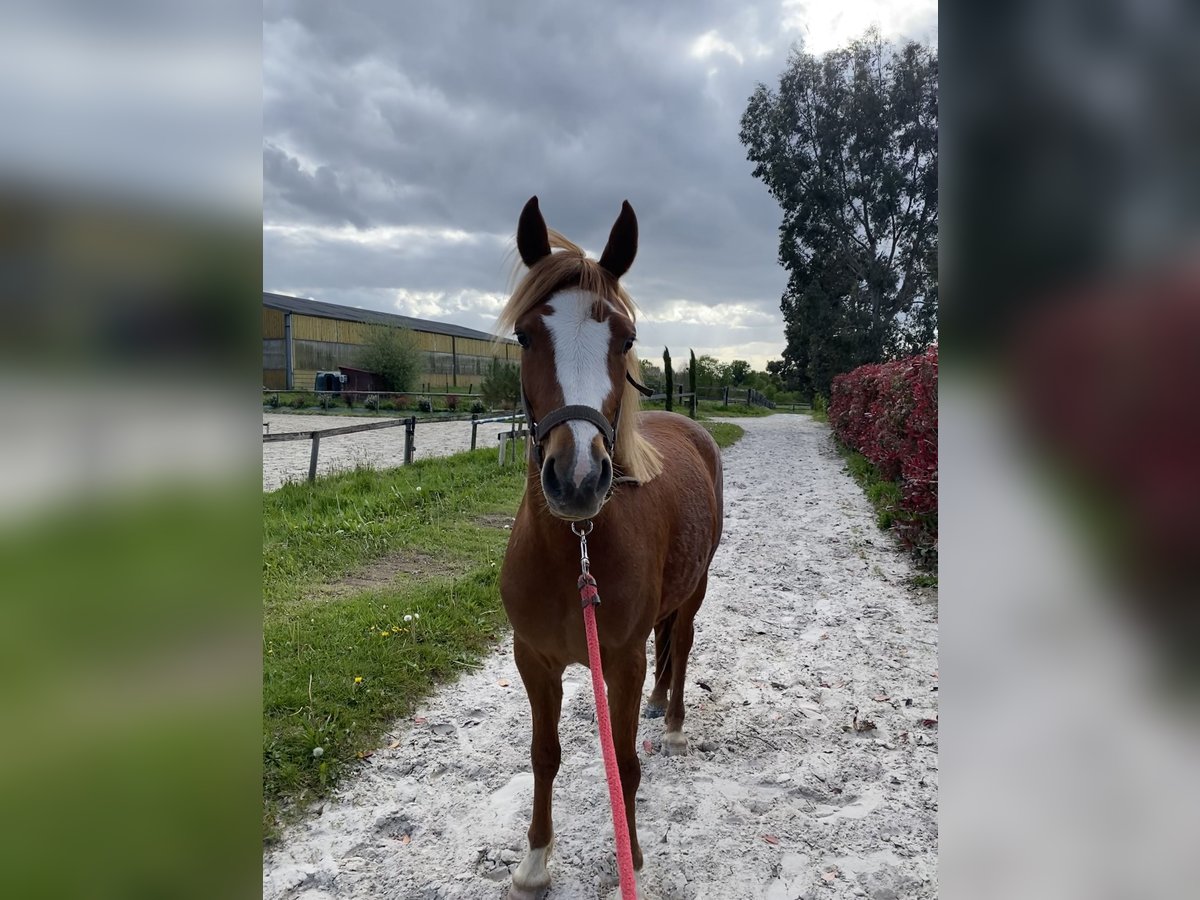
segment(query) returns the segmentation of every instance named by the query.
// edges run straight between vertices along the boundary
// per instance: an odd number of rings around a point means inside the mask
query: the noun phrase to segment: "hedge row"
[[[937,542],[937,401],[938,349],[935,345],[922,354],[893,362],[863,366],[833,379],[828,416],[835,435],[846,446],[864,455],[875,467],[881,478],[900,485],[899,513],[894,525],[905,545],[924,552],[934,550]]]

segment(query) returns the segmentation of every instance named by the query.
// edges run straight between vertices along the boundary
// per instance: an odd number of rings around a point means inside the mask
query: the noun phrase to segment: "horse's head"
[[[633,262],[637,248],[637,222],[632,207],[625,201],[599,262],[587,259],[583,251],[546,227],[535,196],[526,205],[518,222],[517,249],[529,270],[500,321],[511,326],[522,348],[521,381],[531,433],[531,462],[540,470],[540,481],[549,511],[562,519],[581,520],[597,515],[612,487],[615,458],[629,450],[636,434],[637,394],[630,379],[640,374],[633,347],[636,336],[632,303],[617,282]],[[656,457],[649,462],[653,476]],[[646,477],[646,472],[634,472],[635,477]]]

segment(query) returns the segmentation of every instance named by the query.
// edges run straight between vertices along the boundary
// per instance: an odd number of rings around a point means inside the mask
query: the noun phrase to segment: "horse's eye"
[[[623,349],[622,353],[628,353],[632,348],[635,342],[635,338],[630,338],[626,340]]]
[[[517,341],[522,348],[528,348],[530,343],[528,335],[523,332],[516,332],[515,337]]]

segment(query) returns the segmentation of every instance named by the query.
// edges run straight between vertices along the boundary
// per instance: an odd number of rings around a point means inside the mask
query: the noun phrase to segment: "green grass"
[[[697,410],[697,420],[702,421],[711,417],[761,417],[775,414],[776,410],[755,406],[748,406],[744,404],[731,404],[727,406],[717,401],[699,400]],[[644,401],[641,408],[649,410],[665,410],[665,405],[663,401]],[[676,402],[673,411],[685,415],[689,413],[689,405],[687,399],[682,402]]]
[[[881,477],[877,469],[865,456],[838,443],[838,448],[846,462],[846,470],[862,488],[876,511],[877,523],[882,530],[897,530],[913,536],[914,546],[908,547],[916,562],[930,572],[936,587],[937,547],[936,539],[937,525],[936,512],[926,517],[906,512],[901,506],[902,496],[900,486],[896,483]]]
[[[524,467],[498,467],[494,452],[483,450],[382,472],[363,470],[285,487],[264,497],[263,775],[264,837],[268,839],[308,801],[323,797],[346,766],[377,745],[388,723],[406,714],[438,683],[472,665],[493,643],[506,625],[495,582],[509,532],[479,520],[491,514],[515,514],[524,486]],[[392,554],[420,551],[432,554],[436,571],[418,578],[402,574],[373,586],[359,583],[346,592],[322,592],[319,587],[362,569],[364,564]]]
[[[22,822],[6,834],[0,857],[8,897],[234,897],[254,878],[255,792],[259,779],[254,732],[245,728],[258,714],[258,654],[244,642],[258,630],[258,554],[255,548],[259,477],[252,470],[222,484],[213,479],[198,485],[176,475],[175,485],[116,489],[104,484],[0,526],[0,705],[4,710],[5,739],[0,747],[0,806]],[[62,847],[71,846],[72,865],[62,866]]]
[[[722,449],[731,446],[744,436],[744,429],[737,425],[729,423],[709,422],[702,422],[703,427],[708,430]]]
[[[731,404],[727,406],[715,401],[700,400],[698,404],[698,415],[702,417],[763,417],[775,414],[775,410],[759,406],[740,404]]]

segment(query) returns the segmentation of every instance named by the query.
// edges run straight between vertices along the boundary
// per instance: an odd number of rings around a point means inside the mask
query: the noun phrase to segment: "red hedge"
[[[865,365],[833,379],[828,415],[834,433],[843,444],[861,453],[873,463],[883,478],[897,482],[902,490],[902,510],[917,516],[931,516],[937,509],[937,399],[938,350],[936,345],[920,355],[887,363]],[[936,541],[936,526],[933,522],[933,536]]]

